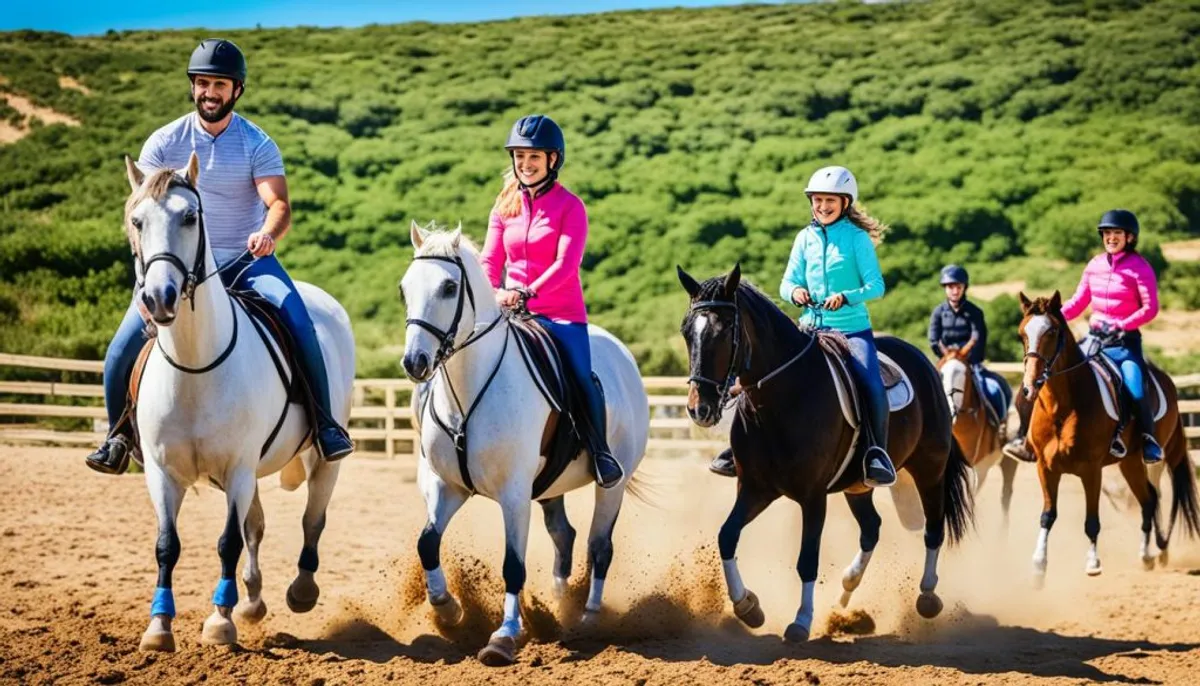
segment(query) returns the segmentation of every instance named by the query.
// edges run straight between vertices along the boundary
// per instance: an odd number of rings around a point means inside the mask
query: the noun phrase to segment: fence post
[[[388,460],[394,459],[395,455],[394,439],[396,394],[396,387],[390,384],[385,387],[385,407],[387,411],[384,421],[385,437],[385,455]]]

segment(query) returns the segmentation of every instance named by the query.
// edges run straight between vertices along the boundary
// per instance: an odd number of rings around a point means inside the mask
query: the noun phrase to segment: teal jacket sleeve
[[[786,269],[780,285],[780,296],[784,302],[794,305],[791,295],[795,288],[808,288],[806,277],[806,263],[804,255],[804,245],[807,229],[798,232],[793,244]]]
[[[861,283],[864,284],[859,288],[843,291],[848,304],[855,305],[883,297],[885,290],[885,286],[874,245],[868,233],[860,230],[855,233],[854,238],[853,249]]]

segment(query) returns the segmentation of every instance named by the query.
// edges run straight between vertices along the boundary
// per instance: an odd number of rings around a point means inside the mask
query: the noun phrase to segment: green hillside
[[[1081,261],[1097,247],[1093,226],[1103,210],[1122,205],[1137,211],[1173,306],[1200,307],[1200,270],[1191,264],[1168,267],[1154,243],[1200,230],[1200,0],[939,0],[920,3],[841,3],[636,12],[456,25],[413,24],[346,29],[251,30],[225,33],[249,54],[250,82],[238,109],[276,137],[288,165],[296,222],[280,256],[296,278],[314,281],[341,299],[356,324],[362,374],[398,374],[404,315],[395,288],[410,256],[408,221],[458,223],[479,241],[507,160],[501,145],[513,118],[536,110],[553,115],[567,130],[568,158],[562,180],[585,199],[592,220],[584,283],[593,318],[630,342],[647,373],[679,372],[683,366],[677,326],[685,301],[672,269],[677,262],[699,277],[730,269],[735,261],[768,292],[775,292],[793,235],[809,221],[802,186],[814,168],[836,162],[856,170],[868,208],[894,227],[880,251],[890,294],[872,307],[877,327],[919,338],[938,294],[935,271],[947,260],[966,263],[979,281],[1025,279],[1034,289],[1073,285]],[[0,89],[77,118],[82,126],[36,126],[26,138],[0,148],[0,351],[99,358],[128,301],[133,272],[119,222],[126,186],[120,154],[135,153],[152,130],[190,110],[183,66],[203,32],[123,32],[84,38],[29,32],[0,34]],[[1004,295],[987,305],[995,330],[1015,324],[1015,299]],[[995,334],[991,357],[1010,358],[1018,351],[1014,337]],[[89,88],[90,95],[58,84],[65,74]],[[0,120],[21,121],[14,109],[0,104]]]

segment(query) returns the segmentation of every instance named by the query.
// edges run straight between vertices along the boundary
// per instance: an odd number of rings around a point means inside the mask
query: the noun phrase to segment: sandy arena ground
[[[803,646],[784,645],[779,637],[797,608],[800,585],[794,569],[799,543],[799,508],[781,500],[744,533],[739,557],[745,581],[762,599],[768,622],[760,631],[747,631],[731,616],[715,550],[716,532],[733,500],[734,482],[707,474],[702,460],[648,459],[643,470],[653,483],[655,505],[628,499],[618,526],[603,626],[588,632],[560,627],[549,608],[551,545],[536,508],[530,543],[526,625],[534,636],[512,668],[488,669],[473,659],[500,613],[503,539],[497,506],[481,499],[470,502],[448,531],[443,557],[453,588],[475,619],[456,637],[440,636],[429,619],[414,542],[425,518],[412,464],[350,458],[344,465],[321,547],[321,602],[309,615],[292,615],[283,600],[300,548],[304,489],[286,494],[273,476],[260,482],[268,524],[261,556],[268,616],[260,626],[240,625],[239,648],[200,647],[198,636],[220,568],[215,548],[225,515],[224,495],[205,486],[187,496],[179,520],[184,553],[175,574],[177,654],[155,655],[137,652],[155,581],[155,522],[142,476],[102,477],[83,467],[81,450],[0,447],[0,683],[257,683],[319,685],[392,682],[430,684],[514,683],[649,684],[962,684],[1196,683],[1200,676],[1200,545],[1177,536],[1167,566],[1144,572],[1138,557],[1138,517],[1102,502],[1101,577],[1085,577],[1082,492],[1077,479],[1064,480],[1045,590],[1032,591],[1028,571],[1041,506],[1034,470],[1021,467],[1010,529],[1005,533],[999,511],[999,474],[988,480],[978,498],[978,529],[962,546],[943,555],[939,590],[947,610],[934,622],[921,621],[913,610],[923,553],[920,536],[900,528],[888,496],[877,498],[885,520],[882,543],[848,611],[865,611],[875,626],[871,635],[850,635],[866,621],[837,611],[841,571],[856,550],[857,530],[840,496],[834,500],[825,533],[814,640]],[[582,580],[591,493],[582,492],[567,499],[577,537],[574,580]]]

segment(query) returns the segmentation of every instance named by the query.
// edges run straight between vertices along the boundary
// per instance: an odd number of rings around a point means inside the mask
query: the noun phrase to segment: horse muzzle
[[[144,288],[140,296],[142,305],[156,325],[169,326],[176,319],[179,300],[179,292],[173,284],[168,284],[162,287],[152,288]]]
[[[419,383],[427,381],[432,374],[434,368],[431,358],[427,353],[418,350],[406,353],[402,360],[402,365],[407,376],[412,380]]]

